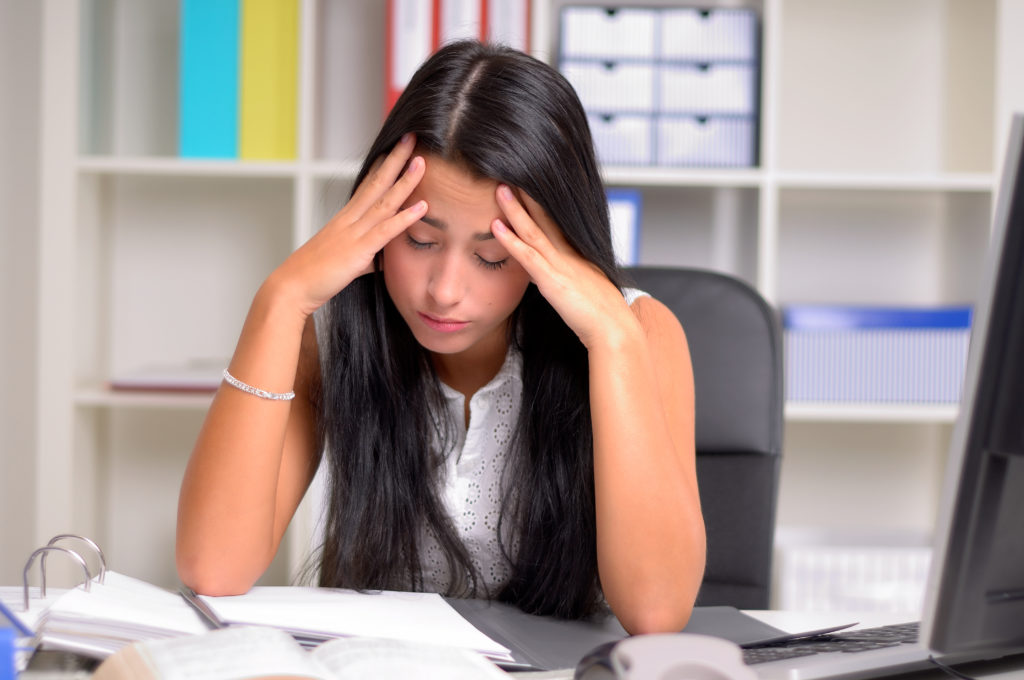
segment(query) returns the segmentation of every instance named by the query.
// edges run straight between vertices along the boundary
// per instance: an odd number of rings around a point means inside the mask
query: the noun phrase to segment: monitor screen
[[[922,640],[934,651],[944,655],[997,656],[1024,651],[1024,115],[1014,116],[995,213],[985,283],[976,301],[965,382],[958,420],[954,426],[936,535],[936,546],[922,624]]]

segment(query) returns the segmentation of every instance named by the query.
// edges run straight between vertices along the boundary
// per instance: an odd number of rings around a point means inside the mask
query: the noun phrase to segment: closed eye
[[[498,261],[490,261],[485,259],[478,254],[475,254],[479,264],[486,269],[493,270],[501,269],[508,261],[508,257],[502,259]]]
[[[421,250],[430,248],[434,244],[431,242],[425,242],[419,241],[415,239],[407,233],[405,235],[408,245],[415,249]]]

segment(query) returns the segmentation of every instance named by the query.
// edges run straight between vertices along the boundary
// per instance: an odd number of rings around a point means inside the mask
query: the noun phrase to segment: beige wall
[[[0,585],[19,584],[24,561],[33,547],[35,502],[34,497],[36,324],[38,235],[37,215],[38,183],[39,77],[41,32],[41,5],[34,1],[0,0]]]

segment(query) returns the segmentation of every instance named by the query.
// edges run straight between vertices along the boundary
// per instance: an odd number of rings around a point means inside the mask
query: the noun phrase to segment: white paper
[[[437,594],[383,591],[361,593],[349,590],[306,587],[267,587],[254,587],[243,596],[201,597],[222,620],[233,623],[275,626],[291,631],[332,637],[359,636],[395,639],[471,649],[495,657],[510,658],[510,651],[475,628]]]
[[[150,666],[159,670],[160,680],[232,680],[246,678],[299,675],[322,680],[330,680],[331,675],[323,669],[285,632],[271,628],[239,627],[209,632],[202,636],[146,643],[138,650]]]
[[[328,669],[336,680],[363,680],[370,677],[376,680],[406,680],[411,677],[420,680],[500,680],[509,676],[479,655],[462,649],[390,640],[367,638],[345,638],[324,643],[313,652],[313,656]]]
[[[69,590],[54,601],[38,620],[37,629],[38,636],[44,648],[70,650],[102,658],[133,642],[206,633],[208,629],[196,612],[179,595],[149,583],[107,570],[103,584],[93,580],[87,592],[82,585]]]

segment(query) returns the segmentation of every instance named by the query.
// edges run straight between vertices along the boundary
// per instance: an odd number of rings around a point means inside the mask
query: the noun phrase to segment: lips
[[[417,312],[420,319],[431,329],[439,332],[448,333],[459,331],[469,325],[469,321],[463,321],[459,320],[434,317],[421,312]]]

